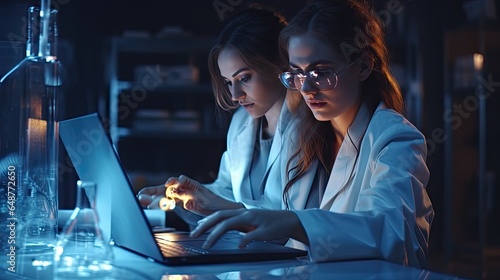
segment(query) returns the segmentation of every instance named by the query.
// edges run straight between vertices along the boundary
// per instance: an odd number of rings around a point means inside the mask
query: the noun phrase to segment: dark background
[[[489,175],[486,212],[479,208],[477,176],[478,163],[477,110],[473,110],[470,115],[460,115],[464,125],[452,130],[444,115],[450,107],[445,107],[447,95],[452,104],[464,105],[474,91],[474,86],[457,89],[453,88],[454,66],[457,57],[483,51],[485,58],[483,77],[487,80],[500,81],[500,34],[499,14],[500,1],[486,1],[495,4],[496,9],[487,11],[496,16],[482,21],[474,13],[474,5],[483,1],[443,1],[375,0],[374,5],[387,24],[387,41],[392,53],[393,68],[405,94],[408,118],[423,132],[430,141],[428,163],[431,173],[431,178],[427,188],[436,212],[431,237],[431,269],[473,277],[480,275],[493,279],[488,260],[498,258],[498,248],[500,241],[499,213],[500,151],[494,140],[498,139],[499,102],[499,84],[490,86],[491,97],[487,101],[487,169]],[[191,0],[177,1],[145,0],[141,1],[121,0],[96,1],[58,0],[51,3],[59,12],[60,59],[67,69],[68,77],[60,118],[68,118],[96,111],[106,114],[106,105],[102,105],[109,92],[106,76],[108,41],[110,37],[123,35],[126,30],[140,30],[154,37],[164,26],[180,26],[186,34],[193,36],[216,36],[223,26],[223,19],[252,2],[260,2],[273,7],[290,19],[305,2],[299,0],[247,1],[242,0],[198,1]],[[2,0],[0,6],[0,41],[5,41],[0,48],[0,76],[4,74],[22,58],[24,54],[16,51],[14,39],[23,39],[27,6],[39,4],[39,1],[26,1]],[[65,189],[60,187],[61,206],[72,208],[72,194],[70,185],[76,180],[74,173],[69,171],[64,174]],[[223,141],[215,145],[210,154],[211,166],[201,171],[212,176],[217,171],[220,154],[224,149]],[[479,218],[486,215],[486,249],[483,254],[479,243]],[[403,10],[399,13],[386,14],[395,3]],[[226,10],[218,14],[215,6]],[[458,265],[449,259],[465,262]],[[188,145],[196,145],[196,139],[192,140]],[[471,270],[465,270],[470,265]]]

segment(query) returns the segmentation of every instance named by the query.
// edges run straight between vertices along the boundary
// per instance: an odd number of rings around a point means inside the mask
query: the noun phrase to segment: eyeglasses
[[[333,89],[337,86],[338,82],[338,75],[343,71],[355,63],[358,60],[354,60],[343,68],[337,72],[335,72],[331,69],[328,68],[324,69],[316,69],[309,71],[305,73],[301,73],[285,72],[279,75],[280,80],[284,86],[288,89],[295,91],[299,91],[303,84],[306,77],[318,90],[329,90]]]

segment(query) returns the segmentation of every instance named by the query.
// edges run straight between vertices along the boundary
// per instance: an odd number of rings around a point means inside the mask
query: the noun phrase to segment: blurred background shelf
[[[130,174],[136,190],[147,185],[162,183],[170,176],[187,175],[202,182],[209,182],[215,179],[221,155],[225,149],[225,137],[230,114],[220,115],[217,110],[207,68],[208,53],[214,41],[213,36],[195,36],[179,34],[168,34],[161,37],[141,37],[111,36],[105,42],[105,83],[109,90],[108,95],[100,97],[99,108],[101,114],[108,117],[110,136],[116,147],[126,171]],[[142,178],[138,182],[135,178]]]

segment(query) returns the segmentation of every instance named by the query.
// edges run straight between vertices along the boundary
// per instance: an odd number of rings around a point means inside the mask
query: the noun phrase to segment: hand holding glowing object
[[[178,188],[178,184],[174,184],[167,187],[166,186],[165,197],[160,200],[159,205],[161,209],[165,211],[169,211],[174,209],[176,205],[176,203],[175,199],[170,196],[174,194],[174,188]]]

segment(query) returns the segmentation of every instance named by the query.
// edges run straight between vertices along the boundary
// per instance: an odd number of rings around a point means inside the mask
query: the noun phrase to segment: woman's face
[[[331,69],[336,73],[342,70],[338,77],[338,82],[336,88],[329,90],[319,90],[309,79],[305,79],[300,90],[303,97],[317,120],[322,121],[331,121],[340,116],[347,114],[351,115],[357,111],[359,103],[360,92],[359,83],[359,78],[357,74],[358,68],[355,63],[344,69],[351,61],[348,62],[342,54],[335,50],[325,41],[308,33],[291,37],[288,45],[289,61],[291,72],[304,74],[311,70],[320,69]]]
[[[283,87],[280,83],[278,77],[265,77],[249,67],[243,60],[238,52],[233,48],[224,48],[221,52],[218,58],[218,64],[222,78],[224,79],[228,88],[231,93],[233,100],[239,102],[240,105],[244,107],[253,118],[257,118],[261,117],[268,112],[279,99],[284,98],[285,91]]]

